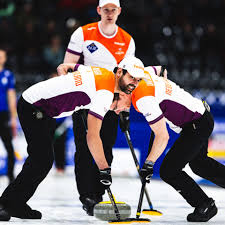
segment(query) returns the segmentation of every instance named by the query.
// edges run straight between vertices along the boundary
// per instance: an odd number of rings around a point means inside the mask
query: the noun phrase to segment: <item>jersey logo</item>
[[[165,86],[165,90],[166,94],[170,95],[171,97],[172,93],[172,86],[166,78],[164,78]]]
[[[125,44],[126,43],[114,42],[115,46],[116,45],[124,46]]]
[[[76,71],[73,75],[74,80],[75,82],[75,86],[77,86],[82,85],[82,79],[81,75],[79,71]]]
[[[87,30],[92,30],[97,28],[95,27],[89,27],[91,28],[87,28]]]
[[[91,44],[87,46],[87,48],[90,52],[91,53],[95,52],[98,48],[94,43],[91,43]]]
[[[95,75],[102,75],[102,73],[100,69],[101,68],[95,67],[92,68],[92,69]]]
[[[3,77],[1,81],[2,84],[5,85],[8,83],[8,79],[5,77]]]
[[[119,48],[117,52],[115,52],[116,55],[120,55],[125,54],[123,50],[122,52],[122,48]]]

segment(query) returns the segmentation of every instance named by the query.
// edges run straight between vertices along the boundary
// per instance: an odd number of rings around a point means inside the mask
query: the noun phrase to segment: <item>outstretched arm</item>
[[[140,175],[142,179],[142,182],[150,182],[150,180],[153,174],[153,168],[154,164],[163,152],[167,145],[169,137],[166,126],[166,123],[164,117],[162,119],[150,126],[152,130],[155,134],[155,139],[154,139],[152,148],[141,170],[140,171]]]
[[[151,125],[150,126],[155,135],[155,137],[152,148],[146,160],[153,162],[156,162],[157,158],[158,159],[165,149],[167,145],[169,139],[169,135],[167,130],[165,118],[164,117],[157,122]]]
[[[87,143],[91,153],[99,169],[102,170],[109,167],[104,154],[103,145],[100,136],[100,131],[102,123],[102,120],[101,120],[90,114],[88,114],[87,124],[88,126],[87,139]]]

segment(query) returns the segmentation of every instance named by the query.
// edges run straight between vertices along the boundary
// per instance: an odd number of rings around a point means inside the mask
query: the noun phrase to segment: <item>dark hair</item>
[[[0,50],[6,52],[7,54],[7,51],[5,47],[4,46],[0,46]]]
[[[114,74],[116,74],[118,69],[118,67],[115,67],[113,70]],[[123,72],[123,76],[124,75],[127,73],[127,70],[123,69],[122,68]]]

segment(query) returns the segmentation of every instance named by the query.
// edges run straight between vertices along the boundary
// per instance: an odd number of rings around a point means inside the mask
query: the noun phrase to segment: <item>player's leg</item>
[[[206,140],[203,144],[198,155],[192,160],[189,164],[193,172],[202,177],[224,188],[225,188],[225,175],[224,177],[225,171],[225,166],[222,164],[216,161],[215,159],[208,157],[208,140]],[[213,127],[214,122],[211,114],[209,112],[207,118],[209,126]]]
[[[199,150],[194,146],[199,143],[199,139],[196,140],[196,136],[189,134],[185,131],[182,131],[179,138],[177,139],[172,147],[166,155],[161,165],[160,170],[160,175],[162,179],[180,193],[183,197],[191,206],[195,207],[201,202],[205,201],[208,197],[196,183],[183,169],[189,161],[191,161],[195,153]]]
[[[6,212],[11,216],[22,218],[37,219],[41,219],[41,213],[35,210],[32,210],[26,203],[33,195],[36,190],[38,186],[46,176],[51,168],[53,163],[53,149],[52,140],[54,127],[53,126],[53,120],[46,117],[39,119],[34,115],[34,111],[31,105],[20,99],[18,103],[18,113],[21,125],[25,135],[26,140],[28,144],[27,150],[28,152],[28,157],[25,162],[23,166],[22,170],[16,178],[5,190],[2,195],[0,199],[1,206],[0,215],[0,220],[3,220]]]
[[[216,184],[221,187],[225,188],[225,178],[224,173],[225,175],[225,166],[214,159],[210,157],[208,157],[208,141],[206,141],[202,147],[201,151],[189,164],[193,172],[199,176],[208,180]]]
[[[56,168],[58,172],[64,172],[65,166],[65,154],[66,136],[67,132],[65,131],[64,133],[59,136],[59,137],[54,140],[54,148],[55,164]],[[57,123],[57,127],[59,127],[61,124],[62,123]]]
[[[187,127],[182,131],[180,136],[167,154],[161,166],[160,171],[161,178],[177,190],[189,204],[195,208],[194,218],[187,217],[188,221],[199,221],[203,220],[207,221],[216,214],[217,210],[213,200],[207,196],[201,188],[197,184],[183,169],[187,163],[193,160],[199,153],[206,140],[207,140],[212,131],[213,127],[208,124],[205,119],[202,119],[201,122],[196,129],[192,127],[191,123],[189,127]],[[205,211],[205,213],[198,213],[196,212],[208,207],[209,211]]]

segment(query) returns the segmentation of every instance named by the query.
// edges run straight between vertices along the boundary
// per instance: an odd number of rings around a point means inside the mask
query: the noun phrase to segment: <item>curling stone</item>
[[[114,209],[110,201],[106,201],[108,202],[101,202],[95,205],[94,208],[94,216],[99,219],[104,221],[115,220],[117,219]],[[130,217],[131,213],[131,209],[130,205],[129,205],[124,202],[116,202],[116,204],[118,208],[121,218],[121,219],[125,219]]]

